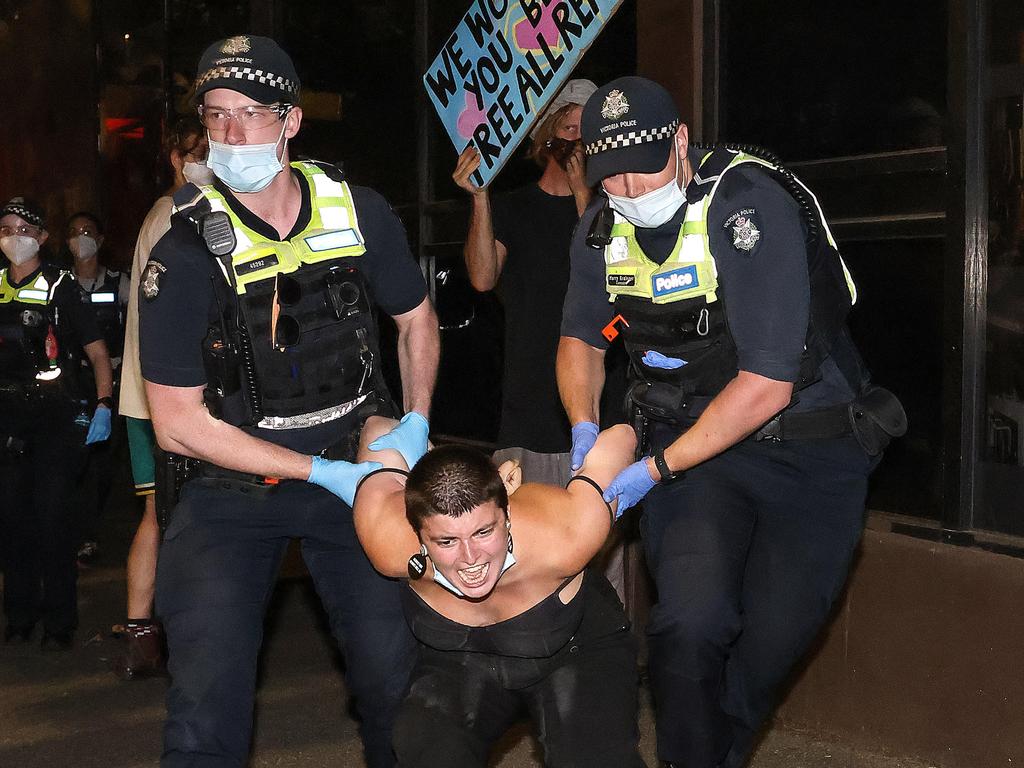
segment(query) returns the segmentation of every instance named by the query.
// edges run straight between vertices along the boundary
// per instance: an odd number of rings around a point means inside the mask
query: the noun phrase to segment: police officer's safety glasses
[[[226,131],[232,119],[244,131],[268,127],[284,117],[292,109],[294,105],[283,103],[276,103],[268,105],[250,105],[233,108],[227,108],[214,105],[199,105],[197,109],[202,123],[206,128],[216,131]]]

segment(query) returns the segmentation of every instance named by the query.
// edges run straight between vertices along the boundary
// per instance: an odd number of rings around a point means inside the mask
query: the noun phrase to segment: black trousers
[[[158,560],[156,607],[166,633],[172,682],[167,698],[167,719],[164,730],[163,768],[226,768],[246,765],[250,747],[258,654],[262,642],[264,615],[289,539],[300,538],[303,556],[345,658],[347,690],[355,699],[368,768],[388,768],[394,764],[390,731],[415,658],[415,643],[401,610],[398,582],[383,578],[373,569],[356,538],[351,509],[326,490],[304,482],[288,482],[269,492],[248,493],[223,486],[219,481],[199,479],[187,483],[164,536]]]
[[[77,625],[77,582],[75,516],[71,502],[74,483],[84,456],[85,429],[74,424],[75,410],[69,402],[56,398],[27,400],[14,398],[0,400],[0,438],[13,437],[24,441],[24,453],[20,455],[0,450],[0,543],[3,549],[4,583],[4,611],[8,627],[28,630],[41,620],[47,633],[73,632]]]
[[[649,565],[659,594],[649,620],[649,673],[656,709],[659,757],[683,768],[738,768],[746,763],[759,729],[774,708],[781,685],[820,630],[842,588],[862,532],[867,478],[876,461],[867,457],[852,437],[776,443],[746,441],[667,484],[657,486],[645,499],[641,526]],[[672,436],[662,434],[655,442],[668,443]]]
[[[543,750],[545,768],[644,768],[638,753],[636,646],[615,593],[599,573],[590,572],[586,579],[604,583],[586,590],[587,599],[605,602],[601,607],[590,604],[577,635],[551,660],[524,659],[481,653],[436,650],[422,645],[408,696],[402,706],[395,727],[395,748],[400,768],[485,768],[493,745],[514,722],[528,715]],[[613,600],[617,611],[606,610]]]

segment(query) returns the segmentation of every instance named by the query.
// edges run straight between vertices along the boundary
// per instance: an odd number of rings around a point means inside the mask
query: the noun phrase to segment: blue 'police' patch
[[[652,291],[654,296],[658,297],[677,292],[691,289],[700,286],[696,265],[688,265],[663,274],[652,276]]]

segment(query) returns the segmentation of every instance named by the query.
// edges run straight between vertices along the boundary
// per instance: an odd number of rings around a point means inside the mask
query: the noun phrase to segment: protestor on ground
[[[409,579],[402,593],[406,618],[419,642],[419,658],[395,728],[395,749],[401,767],[484,768],[493,745],[512,723],[526,716],[532,721],[547,766],[640,767],[637,718],[638,677],[635,642],[616,594],[600,572],[586,566],[601,548],[614,520],[614,507],[601,499],[602,488],[633,459],[636,442],[632,430],[622,424],[600,434],[581,471],[566,487],[521,483],[521,473],[514,461],[500,467],[475,449],[452,445],[434,448],[409,471],[399,452],[368,450],[376,436],[392,428],[389,419],[372,419],[365,426],[356,474],[384,465],[361,480],[355,504],[356,531],[372,563],[384,576]]]
[[[338,499],[349,476],[358,432],[368,415],[397,413],[382,377],[375,306],[396,320],[405,417],[380,443],[398,447],[413,463],[426,449],[429,410],[439,352],[438,325],[419,266],[410,253],[402,225],[383,197],[370,189],[349,185],[338,167],[312,161],[290,162],[288,143],[300,130],[299,81],[291,59],[272,39],[243,35],[213,43],[200,58],[195,98],[210,141],[207,164],[217,177],[213,184],[179,189],[169,232],[155,245],[140,282],[140,360],[158,444],[172,456],[175,477],[158,477],[158,495],[181,486],[180,498],[171,511],[157,566],[156,611],[165,625],[171,679],[162,766],[239,766],[249,754],[257,664],[266,605],[289,539],[301,539],[303,556],[345,656],[347,690],[354,696],[369,768],[392,766],[391,727],[412,666],[415,645],[400,611],[399,585],[374,572],[356,540],[350,507]]]
[[[109,439],[111,426],[112,376],[109,356],[95,319],[71,273],[43,261],[39,251],[48,238],[42,209],[21,197],[12,198],[0,211],[0,248],[10,263],[0,271],[0,412],[0,545],[3,549],[5,643],[29,643],[36,623],[43,622],[42,646],[44,650],[70,650],[78,620],[75,524],[71,495],[86,446]],[[78,377],[82,353],[87,356],[94,372],[97,397],[93,409],[83,406]]]

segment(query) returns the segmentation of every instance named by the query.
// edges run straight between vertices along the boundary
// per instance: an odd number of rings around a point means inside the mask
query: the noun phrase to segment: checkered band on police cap
[[[246,35],[240,35],[219,41],[208,47],[200,59],[195,87],[195,100],[200,101],[203,94],[210,90],[224,88],[239,92],[263,104],[282,102],[294,104],[298,102],[300,90],[300,82],[291,59],[271,38]]]
[[[43,209],[31,201],[19,196],[13,198],[5,204],[0,213],[0,218],[11,214],[16,215],[28,223],[37,227],[44,228],[45,224]]]
[[[681,123],[679,112],[670,94],[661,86],[646,78],[631,76],[617,79],[598,89],[588,100],[584,108],[581,123],[581,134],[587,158],[587,182],[592,185],[609,176],[621,173],[653,173],[664,169],[670,156],[673,138]]]

